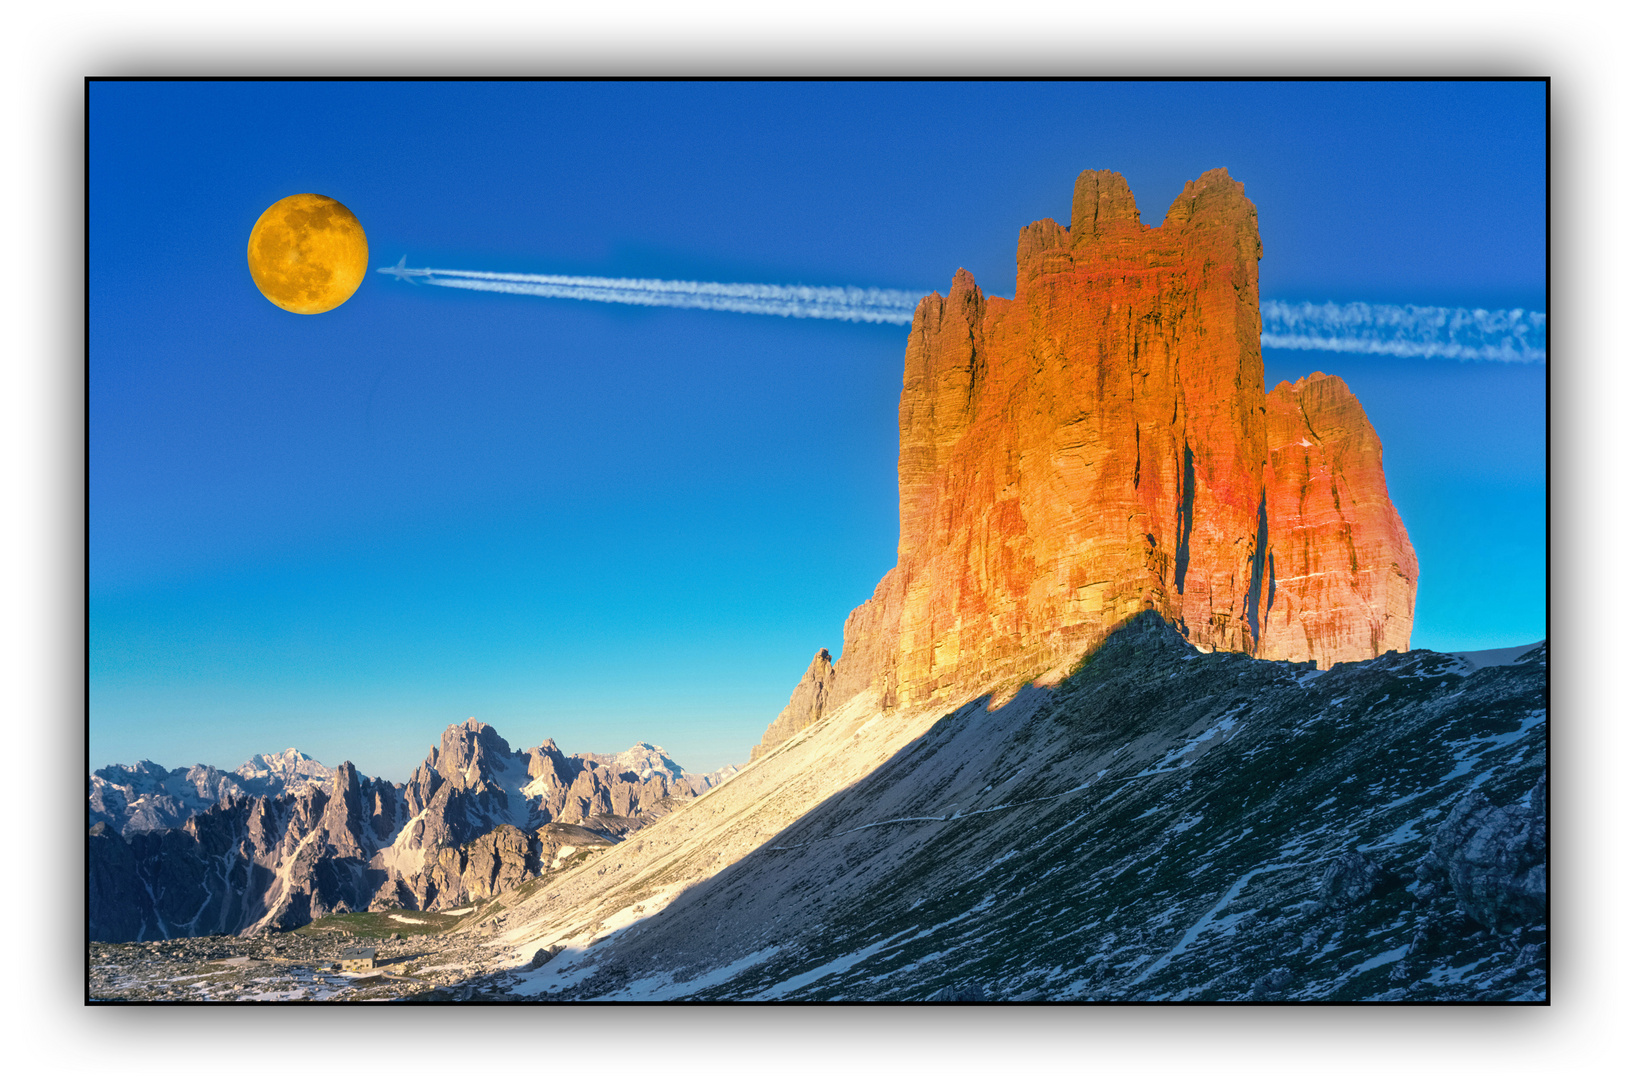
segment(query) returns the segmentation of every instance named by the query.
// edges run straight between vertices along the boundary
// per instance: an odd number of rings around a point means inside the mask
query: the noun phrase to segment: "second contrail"
[[[1360,304],[1294,304],[1268,299],[1261,304],[1263,347],[1434,359],[1539,363],[1545,361],[1545,315],[1539,312]],[[402,259],[398,265],[377,271],[411,282],[469,290],[596,302],[908,325],[925,291],[553,275],[407,267]]]
[[[1539,363],[1546,360],[1546,316],[1542,312],[1355,303],[1295,304],[1269,300],[1262,303],[1262,347],[1369,354],[1407,358],[1446,358],[1462,360]]]

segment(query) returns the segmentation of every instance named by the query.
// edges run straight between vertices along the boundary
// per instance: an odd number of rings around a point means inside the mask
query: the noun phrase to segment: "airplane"
[[[379,268],[377,272],[388,274],[397,278],[401,281],[406,281],[413,284],[416,277],[428,277],[434,272],[430,269],[414,269],[406,268],[406,256],[402,256],[396,266]]]

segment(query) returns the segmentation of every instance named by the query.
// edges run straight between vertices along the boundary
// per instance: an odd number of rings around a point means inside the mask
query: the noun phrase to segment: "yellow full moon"
[[[356,217],[340,202],[318,194],[296,194],[277,201],[261,214],[250,233],[247,255],[250,273],[258,289],[273,304],[300,315],[328,312],[350,299],[367,273],[368,247],[364,232]]]

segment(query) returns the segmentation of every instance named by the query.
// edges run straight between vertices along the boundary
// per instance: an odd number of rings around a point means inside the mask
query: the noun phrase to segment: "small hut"
[[[377,965],[376,960],[377,950],[373,948],[352,948],[343,951],[340,959],[342,971],[360,971],[374,969]]]

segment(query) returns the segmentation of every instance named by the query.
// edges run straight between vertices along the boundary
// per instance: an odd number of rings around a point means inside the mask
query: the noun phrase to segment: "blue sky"
[[[401,781],[445,726],[475,714],[520,746],[552,736],[567,750],[613,751],[646,739],[700,771],[743,760],[819,645],[839,649],[841,623],[895,560],[897,420],[904,328],[691,311],[641,309],[417,288],[372,273],[350,302],[325,316],[290,316],[259,296],[243,261],[250,224],[277,198],[311,190],[342,200],[367,229],[373,262],[519,271],[942,289],[961,265],[989,292],[1011,294],[1017,228],[1043,216],[1066,221],[1074,176],[1085,167],[1122,171],[1151,223],[1191,177],[1225,165],[1260,209],[1264,298],[1545,308],[1545,98],[1542,84],[1123,83],[1119,84],[93,83],[90,112],[90,765],[138,759],[226,766],[286,745]],[[1268,384],[1321,369],[1347,379],[1384,440],[1389,486],[1422,562],[1414,644],[1447,649],[1512,645],[1544,637],[1544,367],[1266,351]]]

